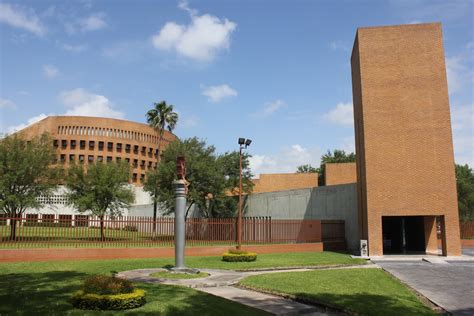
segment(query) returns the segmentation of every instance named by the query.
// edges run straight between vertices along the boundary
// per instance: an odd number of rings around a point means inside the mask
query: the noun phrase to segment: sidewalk
[[[174,280],[153,278],[150,274],[161,271],[165,271],[165,269],[142,269],[120,272],[117,276],[131,281],[184,286],[188,287],[233,301],[267,312],[272,315],[286,316],[295,315],[341,315],[344,313],[332,312],[328,312],[326,309],[293,301],[279,296],[266,294],[241,288],[234,287],[240,280],[248,276],[255,275],[272,273],[293,272],[310,271],[318,268],[291,269],[260,271],[241,272],[229,270],[205,269],[200,269],[200,271],[210,274],[207,278]],[[376,265],[369,264],[341,267],[337,269],[368,268],[380,268]],[[326,269],[336,269],[334,268],[323,268]]]

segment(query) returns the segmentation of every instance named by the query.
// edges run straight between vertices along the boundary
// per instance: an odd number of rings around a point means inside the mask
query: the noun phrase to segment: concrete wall
[[[253,194],[249,196],[246,206],[245,216],[270,216],[274,219],[312,219],[345,220],[345,227],[346,241],[349,249],[358,249],[359,241],[356,184],[345,184],[339,185],[284,191]]]

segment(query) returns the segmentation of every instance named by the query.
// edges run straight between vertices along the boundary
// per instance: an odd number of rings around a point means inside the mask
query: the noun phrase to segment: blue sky
[[[472,1],[219,1],[93,1],[2,1],[0,5],[0,133],[9,133],[47,115],[78,115],[105,116],[145,122],[144,115],[154,102],[164,100],[174,105],[181,118],[175,132],[181,138],[197,136],[216,146],[219,153],[237,149],[237,137],[251,138],[252,168],[256,174],[271,172],[293,172],[298,165],[308,163],[318,166],[321,153],[337,148],[351,151],[354,147],[352,119],[352,96],[349,58],[357,27],[442,21],[450,93],[456,162],[474,165],[474,123],[473,84],[474,17]]]

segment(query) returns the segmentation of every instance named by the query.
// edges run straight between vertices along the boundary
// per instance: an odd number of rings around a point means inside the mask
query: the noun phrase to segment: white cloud
[[[257,112],[253,113],[249,115],[254,118],[262,118],[267,117],[272,115],[280,109],[286,106],[286,102],[282,100],[278,99],[277,100],[270,102],[265,103],[263,109]]]
[[[473,84],[473,69],[472,64],[474,60],[474,47],[473,42],[469,42],[458,54],[452,55],[446,57],[446,68],[448,84],[449,94],[451,95],[459,92],[463,92],[465,88],[472,90]]]
[[[66,107],[70,108],[64,115],[90,116],[99,117],[120,118],[124,118],[124,113],[113,109],[111,102],[104,96],[91,93],[83,89],[80,88],[62,92],[58,98]]]
[[[16,108],[16,104],[12,101],[7,99],[1,98],[0,99],[0,109],[4,108],[8,108],[12,109]]]
[[[59,73],[59,71],[55,66],[51,65],[43,65],[43,73],[46,78],[51,79],[56,78]]]
[[[7,132],[8,134],[16,132],[29,126],[47,117],[47,115],[43,113],[40,114],[29,119],[28,119],[27,123],[25,123],[15,126],[11,126],[7,128]]]
[[[107,24],[105,20],[105,14],[103,13],[94,13],[87,17],[79,20],[79,25],[82,32],[93,31],[99,30],[104,28],[108,25]]]
[[[0,3],[0,21],[13,27],[19,28],[27,31],[39,36],[43,36],[46,32],[46,28],[44,27],[36,14],[33,9],[15,5],[11,5],[6,3]]]
[[[294,173],[299,165],[308,164],[315,166],[319,166],[319,163],[322,151],[318,148],[313,148],[311,149],[305,148],[298,144],[293,145],[282,148],[278,153],[265,155],[266,154],[258,155],[254,155],[249,158],[250,167],[253,173],[257,175],[264,173]]]
[[[191,23],[187,25],[183,25],[173,22],[169,22],[164,25],[159,32],[152,37],[152,44],[157,49],[165,51],[174,51],[179,55],[190,59],[202,62],[209,62],[213,60],[219,51],[229,49],[231,34],[236,28],[236,23],[225,19],[222,20],[210,14],[198,15],[196,10],[190,9],[187,2],[180,2],[179,7],[189,13],[191,18]]]
[[[180,127],[181,126],[185,128],[191,128],[196,127],[199,123],[199,119],[197,116],[191,115],[192,116],[184,117],[180,123]]]
[[[446,68],[448,84],[449,94],[457,93],[463,86],[466,79],[466,74],[467,68],[464,64],[461,56],[446,57]]]
[[[336,108],[330,111],[324,115],[324,118],[329,121],[336,124],[344,126],[353,126],[353,119],[354,121],[353,112],[353,107],[352,103],[341,103],[343,102],[336,104]]]
[[[462,106],[454,105],[451,108],[451,115],[453,131],[454,130],[472,129],[474,125],[474,104],[470,104],[468,105],[460,105]]]
[[[336,51],[340,50],[341,51],[346,51],[344,52],[350,51],[350,46],[349,44],[345,42],[340,40],[335,40],[337,41],[332,41],[329,46],[330,46],[331,49]]]
[[[207,96],[209,101],[214,102],[218,102],[225,98],[234,97],[238,95],[237,91],[226,84],[222,84],[222,85],[203,87],[202,95]]]
[[[64,44],[60,47],[64,50],[67,51],[74,53],[80,53],[88,49],[86,45],[76,45]]]
[[[279,99],[278,100],[271,102],[267,103],[264,108],[263,113],[264,116],[268,116],[271,115],[281,108],[285,106],[286,104],[285,102]]]
[[[79,88],[72,90],[63,92],[59,94],[58,99],[68,110],[62,115],[103,117],[124,119],[124,113],[119,111],[114,110],[110,101],[105,96],[91,93],[81,88]],[[31,118],[25,123],[19,125],[6,128],[6,133],[12,133],[22,129],[49,116],[55,115],[57,114],[51,113],[48,115],[42,113]],[[0,127],[0,133],[4,129]]]
[[[467,163],[471,166],[474,166],[474,103],[463,105],[453,105],[451,108],[451,113],[453,133],[453,138],[455,158],[456,163],[463,164]]]

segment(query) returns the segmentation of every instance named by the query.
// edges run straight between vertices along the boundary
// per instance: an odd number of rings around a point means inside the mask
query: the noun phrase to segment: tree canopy
[[[304,164],[306,165],[301,165],[297,167],[297,173],[316,173],[318,172],[318,168],[313,167],[311,164]]]
[[[190,183],[188,189],[188,210],[192,205],[196,205],[204,217],[219,217],[234,216],[236,209],[236,198],[230,194],[238,185],[239,177],[239,152],[230,152],[220,155],[215,152],[215,146],[207,145],[204,141],[197,138],[190,138],[183,141],[176,141],[170,144],[163,153],[162,159],[156,170],[152,170],[147,173],[147,178],[144,188],[149,193],[158,188],[156,199],[169,213],[174,212],[175,197],[172,182],[177,179],[176,160],[177,156],[184,156],[186,160],[186,180]],[[244,155],[243,160],[243,192],[250,192],[252,188],[252,175],[249,168],[248,155]]]
[[[474,220],[474,174],[472,169],[467,165],[457,165],[457,163],[455,167],[457,188],[458,200],[458,204],[460,219],[465,221],[470,220]]]
[[[28,141],[23,139],[17,135],[8,136],[0,140],[0,211],[10,217],[19,217],[28,209],[35,208],[39,208],[43,206],[42,200],[47,202],[55,185],[61,177],[61,168],[51,165],[55,159],[55,151],[50,138],[47,134],[43,134]],[[15,239],[15,222],[11,222],[11,239]],[[38,200],[41,195],[44,199]]]
[[[88,165],[87,169],[82,165],[74,165],[69,168],[66,184],[68,191],[67,195],[69,203],[75,207],[80,213],[87,212],[100,218],[101,230],[101,238],[104,239],[103,226],[103,220],[105,215],[117,216],[121,215],[122,210],[129,208],[134,199],[134,194],[128,183],[130,175],[130,165],[125,162],[117,163],[113,162],[107,163],[100,163]]]

